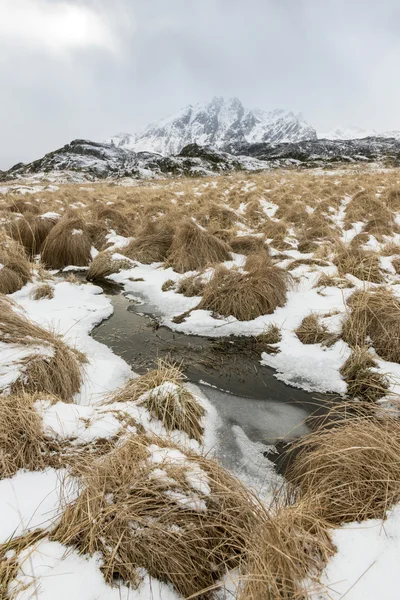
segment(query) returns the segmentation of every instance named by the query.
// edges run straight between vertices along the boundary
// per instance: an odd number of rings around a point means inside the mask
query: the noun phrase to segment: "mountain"
[[[234,171],[250,171],[281,167],[310,168],[319,167],[326,168],[339,166],[345,164],[365,164],[372,163],[387,166],[400,166],[400,139],[376,137],[370,137],[365,139],[347,140],[307,140],[274,144],[266,143],[231,143],[228,152],[194,144],[187,145],[178,155],[170,156],[147,152],[136,152],[110,144],[93,142],[86,140],[76,140],[36,161],[26,165],[19,163],[7,172],[0,173],[0,181],[15,180],[26,178],[56,180],[63,182],[80,182],[127,177],[138,179],[163,178],[185,176],[198,176],[228,173]]]
[[[319,139],[315,140],[306,140],[294,143],[268,144],[263,143],[257,144],[243,144],[230,147],[231,154],[245,156],[262,161],[272,166],[286,166],[293,165],[310,168],[317,167],[327,167],[339,164],[358,163],[372,163],[400,167],[400,140],[393,137],[370,137],[362,139],[336,140]]]
[[[0,180],[19,179],[25,177],[47,177],[64,180],[71,182],[89,180],[94,181],[102,179],[117,179],[123,177],[130,177],[138,179],[178,176],[197,176],[218,174],[238,170],[258,170],[268,168],[268,164],[253,158],[237,156],[221,151],[206,147],[201,147],[194,144],[185,147],[178,156],[163,156],[159,154],[144,152],[137,153],[111,144],[93,142],[88,140],[75,140],[63,147],[47,154],[42,158],[26,165],[19,163],[6,172],[0,174]]]
[[[113,136],[108,142],[113,144],[118,148],[159,153],[163,155],[177,155],[186,145],[194,143],[203,146],[210,146],[222,149],[229,144],[294,142],[305,140],[317,139],[316,131],[304,121],[302,116],[280,110],[266,112],[259,109],[252,110],[246,109],[238,98],[225,99],[216,96],[211,102],[187,106],[175,114],[150,125],[141,133],[135,135],[124,133]]]
[[[344,140],[363,139],[369,137],[376,137],[380,135],[374,130],[368,130],[355,126],[350,126],[346,128],[338,128],[325,133],[318,134],[318,139],[337,140]]]
[[[365,129],[355,126],[351,126],[346,128],[340,128],[330,131],[326,133],[322,133],[318,134],[318,139],[335,140],[347,140],[364,139],[370,137],[391,138],[400,139],[400,131],[396,131],[396,130],[379,133],[374,130],[369,130]]]

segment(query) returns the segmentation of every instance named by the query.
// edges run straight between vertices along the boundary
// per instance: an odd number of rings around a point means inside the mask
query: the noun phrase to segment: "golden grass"
[[[44,265],[49,268],[60,269],[70,265],[79,266],[87,266],[91,260],[91,240],[84,221],[78,217],[72,216],[64,216],[54,227],[50,232],[45,240],[41,254],[41,260]]]
[[[314,511],[311,504],[300,502],[293,506],[282,505],[266,517],[263,523],[252,532],[248,545],[245,564],[242,569],[241,583],[238,600],[305,600],[310,597],[308,592],[310,585],[306,580],[316,579],[334,552],[334,548],[329,536],[327,525]]]
[[[132,235],[132,230],[133,224],[129,218],[119,210],[111,206],[100,204],[94,208],[94,215],[99,222],[106,225],[107,229],[112,229],[119,235],[127,236],[128,237]]]
[[[34,548],[35,546],[47,533],[37,530],[29,533],[23,536],[14,537],[0,545],[0,600],[12,600],[16,597],[13,592],[10,593],[10,586],[14,581],[20,567],[18,559],[20,554],[25,550],[30,547]]]
[[[116,576],[136,587],[138,583],[138,568],[145,568],[150,575],[170,584],[185,598],[195,594],[201,600],[211,598],[206,588],[213,587],[226,568],[238,566],[249,536],[257,522],[258,503],[242,484],[215,462],[181,448],[163,439],[136,435],[129,438],[121,445],[100,459],[82,465],[82,491],[76,502],[67,508],[52,538],[65,544],[73,544],[83,553],[101,552],[103,563],[102,569],[106,580],[111,583]],[[195,483],[190,477],[191,473],[196,474]]]
[[[378,365],[369,352],[367,347],[359,347],[357,346],[353,348],[350,356],[343,365],[340,372],[347,384],[347,396],[351,398],[356,398],[360,400],[372,402],[386,395],[389,388],[389,382],[386,376],[374,370]]]
[[[358,291],[353,294],[348,301],[350,310],[344,323],[342,337],[351,347],[361,347],[365,345],[367,336],[369,337],[375,350],[380,357],[391,362],[400,362],[400,302],[390,289],[380,288],[372,291]]]
[[[202,269],[209,265],[220,263],[231,259],[230,248],[227,244],[201,228],[193,222],[188,220],[183,222],[177,226],[168,255],[167,262],[167,266],[171,266],[176,272],[181,273]]]
[[[285,305],[287,286],[287,276],[286,272],[270,264],[268,256],[264,254],[258,255],[249,255],[245,267],[248,272],[242,273],[233,269],[228,269],[223,266],[217,267],[212,278],[205,287],[202,299],[198,307],[223,316],[233,316],[242,322],[254,319],[262,315],[271,314],[276,308]]]
[[[11,387],[11,391],[17,393],[25,392],[29,393],[42,392],[57,396],[66,401],[71,401],[73,395],[79,391],[82,379],[81,365],[86,361],[85,356],[80,352],[70,347],[58,336],[44,329],[27,319],[22,310],[18,308],[5,297],[0,297],[0,342],[34,350],[23,361],[21,365],[22,373],[20,377]]]
[[[115,273],[117,273],[124,269],[128,269],[132,268],[133,264],[129,259],[117,258],[113,258],[113,255],[109,252],[100,252],[92,261],[87,272],[86,277],[88,281],[92,281],[101,280]]]
[[[146,407],[153,418],[161,421],[166,430],[170,432],[176,430],[183,431],[191,438],[201,442],[203,434],[203,418],[205,414],[204,408],[194,396],[184,386],[185,377],[180,369],[179,365],[159,359],[156,368],[149,371],[141,377],[130,380],[126,385],[110,398],[107,402],[137,402]]]
[[[360,247],[355,247],[350,245],[338,244],[336,249],[336,253],[333,260],[338,269],[339,274],[343,276],[350,274],[361,280],[368,281],[374,283],[382,283],[384,279],[380,269],[380,265],[379,254],[372,251],[368,251],[364,250]]]
[[[206,284],[200,275],[193,274],[184,277],[179,281],[178,285],[177,292],[182,294],[187,297],[202,296]]]
[[[21,197],[10,195],[10,198],[6,195],[5,199],[11,201],[7,208],[10,212],[22,214],[38,214],[39,208],[37,204],[30,201],[25,200]]]
[[[321,344],[328,347],[334,344],[338,339],[338,335],[329,331],[327,327],[320,322],[320,318],[315,314],[313,313],[305,317],[304,317],[299,327],[295,331],[296,335],[303,344]]]
[[[175,229],[174,223],[165,218],[154,221],[149,221],[139,232],[136,238],[120,251],[130,259],[137,260],[145,264],[150,264],[154,262],[163,262],[166,258],[171,247]]]
[[[11,395],[0,395],[0,479],[12,477],[20,469],[39,470],[45,468],[44,451],[44,436],[41,417],[34,407],[34,401],[39,398],[28,394],[22,393]]]
[[[344,523],[376,518],[384,519],[388,509],[400,500],[400,421],[387,415],[380,418],[361,407],[358,411],[348,411],[346,415],[331,428],[320,428],[295,443],[296,454],[289,471],[289,479],[295,487],[294,495],[312,504],[315,514],[335,526]]]
[[[51,299],[54,298],[54,291],[53,287],[49,284],[48,283],[44,283],[35,287],[31,294],[31,297],[35,300],[47,299]]]
[[[265,250],[266,253],[268,253],[268,248],[263,238],[248,235],[234,237],[229,239],[229,244],[233,252],[235,253],[247,255],[257,253]]]
[[[27,259],[23,249],[19,243],[9,239],[6,235],[0,241],[0,273],[0,294],[10,294],[15,292],[22,288],[27,282],[31,280],[31,265]]]
[[[40,253],[44,242],[51,230],[56,224],[55,220],[38,216],[27,216],[16,220],[11,223],[10,232],[11,237],[22,245],[30,256],[33,256]]]

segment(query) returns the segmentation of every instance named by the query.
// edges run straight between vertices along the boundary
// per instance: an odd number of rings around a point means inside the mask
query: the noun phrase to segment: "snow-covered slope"
[[[337,140],[344,140],[363,139],[369,137],[377,137],[380,135],[374,130],[369,130],[361,128],[357,126],[350,126],[346,128],[339,128],[332,130],[328,132],[318,134],[318,139]]]
[[[108,142],[114,143],[117,147],[133,150],[137,152],[143,151],[154,152],[166,155],[177,154],[187,145],[193,143],[221,148],[229,144],[267,142],[271,143],[288,142],[316,139],[316,131],[304,121],[302,116],[280,110],[265,112],[258,109],[252,110],[246,109],[238,98],[226,99],[215,97],[211,102],[187,106],[177,113],[150,125],[141,133],[137,135],[123,133],[113,136]]]

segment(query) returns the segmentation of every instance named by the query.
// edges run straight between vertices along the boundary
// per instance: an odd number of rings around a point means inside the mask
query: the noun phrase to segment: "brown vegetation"
[[[91,240],[84,221],[78,217],[70,216],[66,216],[59,221],[49,233],[44,243],[41,255],[41,260],[44,265],[49,268],[60,269],[70,265],[79,266],[87,266],[91,260]]]
[[[230,248],[227,244],[201,228],[192,221],[186,221],[178,225],[168,255],[167,265],[172,267],[176,272],[181,273],[203,269],[208,265],[217,264],[231,259]]]
[[[16,220],[11,223],[10,232],[13,239],[19,242],[30,256],[33,256],[40,253],[44,242],[56,222],[54,219],[45,218],[38,216],[27,216]]]
[[[357,412],[349,410],[348,416],[331,428],[320,428],[295,444],[297,453],[290,470],[289,479],[296,486],[295,495],[311,502],[317,515],[334,525],[373,518],[384,518],[388,509],[400,500],[400,424],[397,418],[381,417],[361,409]]]
[[[100,459],[82,467],[82,491],[77,501],[66,509],[53,538],[65,544],[75,544],[83,554],[100,552],[103,558],[102,570],[107,581],[111,583],[116,576],[134,585],[138,584],[138,568],[145,568],[150,575],[169,583],[184,597],[194,595],[203,600],[211,597],[207,591],[227,569],[238,566],[249,535],[256,523],[256,505],[250,493],[238,481],[215,462],[182,449],[163,439],[136,435],[129,438],[124,443]],[[190,479],[191,471],[197,474],[198,484],[193,484]],[[152,458],[156,452],[157,459]]]
[[[376,352],[385,360],[396,362],[400,362],[400,303],[391,290],[382,288],[371,291],[358,291],[353,294],[348,301],[350,310],[343,326],[343,339],[352,347],[364,347],[368,335]]]
[[[251,320],[259,316],[272,313],[276,308],[285,305],[287,285],[287,275],[283,270],[271,265],[267,256],[263,255],[250,255],[246,264],[246,274],[233,269],[228,269],[223,266],[217,268],[212,278],[205,287],[202,300],[197,308],[209,310],[223,316],[233,316],[242,321]]]
[[[305,317],[304,317],[299,327],[295,331],[296,335],[303,344],[321,344],[325,346],[332,346],[338,339],[338,335],[329,331],[327,327],[320,322],[319,316],[313,313]]]
[[[385,395],[389,388],[389,383],[387,378],[380,373],[374,370],[378,365],[366,347],[359,347],[355,346],[352,350],[351,354],[339,371],[347,383],[347,396],[365,401],[375,401]]]
[[[26,350],[32,349],[20,362],[21,376],[11,387],[11,391],[16,393],[25,392],[29,393],[44,392],[58,397],[66,401],[71,401],[73,395],[79,391],[82,379],[81,364],[86,360],[83,354],[67,345],[61,338],[37,325],[26,318],[22,311],[5,297],[0,297],[0,342],[13,345],[17,348],[21,347]]]

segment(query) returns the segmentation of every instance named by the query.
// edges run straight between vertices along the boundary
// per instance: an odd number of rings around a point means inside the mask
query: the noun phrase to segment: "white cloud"
[[[0,38],[2,43],[13,42],[43,46],[47,47],[54,51],[59,51],[90,46],[102,47],[112,51],[116,50],[116,43],[111,31],[102,20],[100,16],[88,7],[75,5],[65,2],[55,3],[48,0],[0,0]]]

